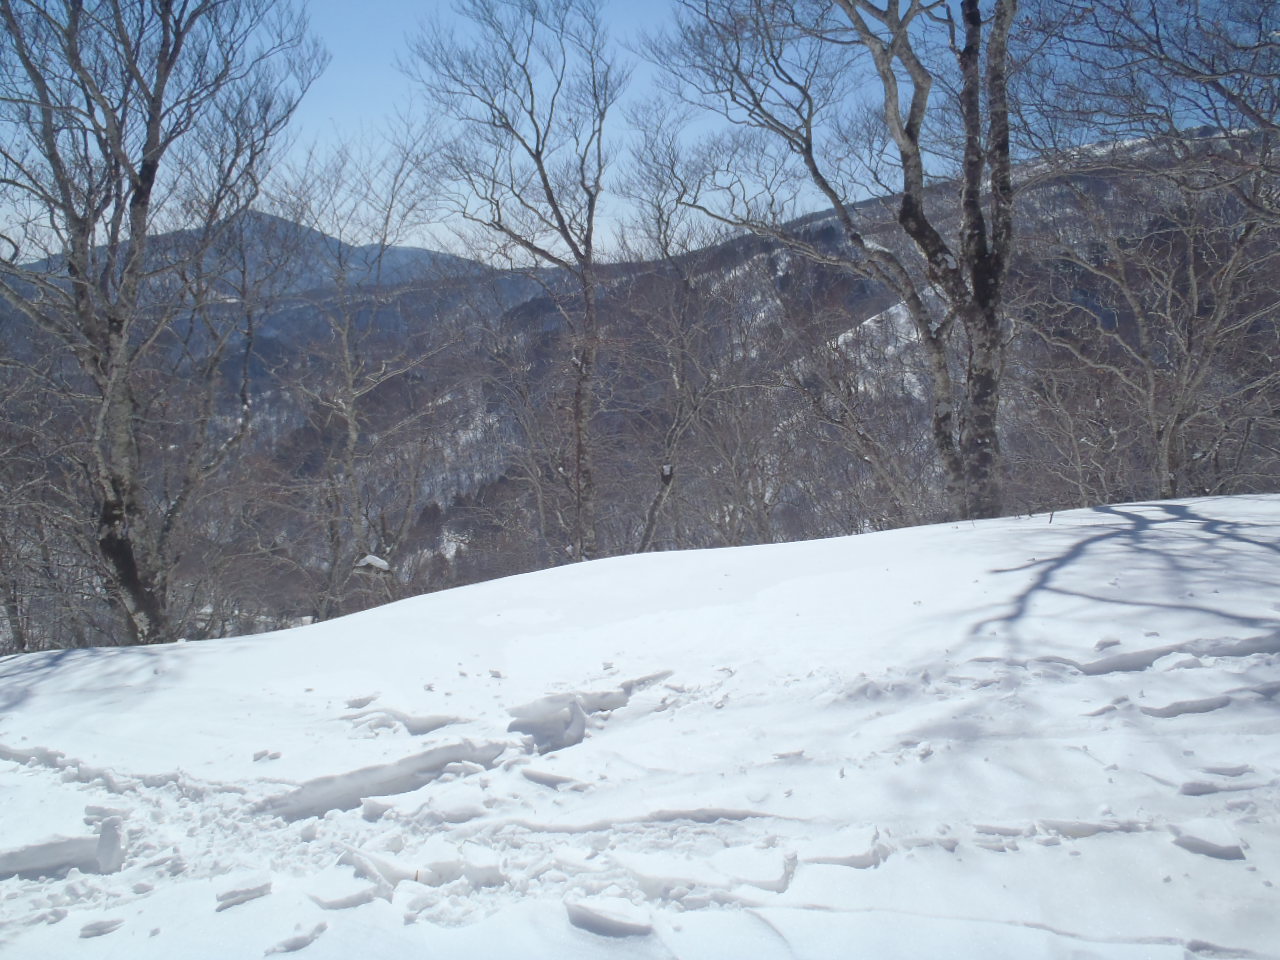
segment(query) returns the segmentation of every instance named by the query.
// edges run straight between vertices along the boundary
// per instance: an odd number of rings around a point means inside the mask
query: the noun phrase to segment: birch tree
[[[650,45],[651,56],[671,67],[675,93],[728,121],[729,130],[706,146],[695,160],[671,172],[684,180],[689,203],[716,219],[779,240],[801,255],[869,278],[891,291],[908,315],[927,365],[932,440],[953,514],[972,518],[1000,513],[1002,473],[999,416],[1006,329],[1003,293],[1014,236],[1012,160],[1009,120],[1010,37],[1018,10],[1017,0],[943,2],[931,0],[680,0],[676,30]],[[791,222],[799,213],[829,208],[839,235],[834,245]],[[888,188],[889,199],[878,205],[859,202]]]
[[[459,0],[454,11],[469,24],[464,40],[436,23],[411,42],[406,69],[418,82],[451,133],[451,143],[422,161],[439,178],[441,198],[459,221],[480,229],[496,255],[514,266],[549,268],[567,275],[573,296],[567,298],[555,280],[547,287],[567,331],[572,385],[567,410],[570,445],[561,461],[550,466],[568,488],[567,545],[573,559],[591,559],[598,551],[598,504],[594,429],[598,405],[597,364],[600,347],[600,289],[599,227],[611,157],[611,119],[629,74],[610,47],[596,0]]]
[[[275,145],[300,97],[323,64],[323,56],[306,37],[304,16],[284,0],[0,0],[0,248],[0,292],[43,348],[57,353],[71,374],[73,417],[61,426],[76,433],[77,447],[50,454],[70,457],[84,487],[76,494],[75,521],[93,547],[100,584],[127,642],[150,643],[171,639],[182,625],[174,613],[172,571],[181,557],[180,530],[187,510],[245,433],[250,403],[242,391],[231,412],[209,391],[234,352],[247,356],[250,320],[219,280],[216,260],[222,227],[253,201]],[[184,391],[165,392],[161,373],[181,378]]]

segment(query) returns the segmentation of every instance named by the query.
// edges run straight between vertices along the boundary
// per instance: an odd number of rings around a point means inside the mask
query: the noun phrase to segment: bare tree
[[[277,324],[290,329],[288,349],[262,350],[263,379],[270,383],[275,400],[272,423],[262,422],[253,444],[256,502],[245,511],[245,563],[277,588],[277,611],[325,619],[424,589],[413,528],[432,497],[448,497],[447,441],[458,402],[453,393],[462,374],[442,377],[443,357],[459,339],[454,323],[438,314],[454,283],[475,281],[464,273],[475,264],[410,246],[428,222],[430,206],[411,167],[422,141],[378,138],[367,144],[343,146],[325,155],[314,154],[275,177],[261,204],[278,218],[278,247],[286,247],[290,290],[277,304]]]
[[[1131,170],[1062,177],[1054,187],[1056,216],[1027,229],[1026,244],[1035,268],[1018,300],[1030,319],[1024,328],[1051,348],[1028,376],[1039,383],[1051,417],[1071,424],[1057,435],[1071,445],[1057,452],[1062,468],[1082,479],[1077,495],[1085,502],[1123,497],[1174,497],[1197,493],[1241,492],[1257,489],[1275,474],[1276,399],[1280,396],[1280,332],[1276,324],[1277,230],[1254,217],[1232,188],[1188,192],[1166,178],[1136,177]]]
[[[1021,329],[1040,342],[1018,351],[1036,364],[1022,379],[1031,392],[1018,417],[1032,417],[1054,452],[1038,466],[1040,486],[1055,473],[1067,486],[1069,502],[1259,489],[1274,484],[1277,380],[1275,260],[1280,134],[1280,22],[1275,5],[1255,0],[1214,0],[1182,5],[1116,0],[1085,3],[1030,1],[1021,41],[1039,54],[1029,60],[1017,92],[1022,137],[1042,152],[1027,172],[1024,210],[1027,261],[1019,269],[1017,310],[1028,319]]]
[[[1247,208],[1242,217],[1280,219],[1280,11],[1271,0],[1202,0],[1185,4],[1165,4],[1143,0],[1029,0],[1022,43],[1039,54],[1029,58],[1018,91],[1023,136],[1044,154],[1065,154],[1075,168],[1123,166],[1178,181],[1182,188],[1197,192],[1230,190]],[[1133,150],[1135,141],[1145,144],[1146,150]]]
[[[199,486],[216,471],[246,429],[247,403],[229,417],[210,400],[187,412],[166,407],[180,395],[161,389],[161,367],[192,383],[211,384],[229,351],[247,346],[242,310],[226,308],[227,294],[218,284],[215,250],[222,225],[253,202],[272,146],[324,59],[306,38],[304,17],[282,0],[204,0],[188,3],[117,0],[0,0],[0,62],[0,205],[4,218],[0,294],[50,348],[61,352],[74,375],[72,388],[85,399],[73,405],[84,440],[73,455],[86,483],[75,507],[91,534],[104,589],[131,642],[171,640],[179,626],[172,613],[170,573],[180,551],[176,534]],[[178,440],[171,429],[191,411],[197,417]],[[163,245],[154,239],[161,231],[172,234]]]
[[[574,559],[590,559],[597,554],[597,487],[593,434],[597,410],[600,275],[598,231],[611,152],[608,136],[611,116],[628,76],[611,51],[595,0],[459,0],[454,10],[471,25],[464,40],[437,24],[412,42],[406,67],[450,124],[451,141],[445,149],[422,159],[441,178],[445,202],[462,222],[480,227],[496,244],[496,253],[512,263],[556,269],[569,277],[574,296],[566,297],[555,280],[549,289],[568,331],[572,385],[568,416],[572,441],[568,462],[553,465],[570,487],[569,548]]]
[[[857,503],[857,515],[829,534],[906,526],[947,515],[950,505],[939,501],[936,462],[929,443],[928,370],[922,364],[910,318],[900,304],[885,304],[885,297],[867,290],[846,272],[815,264],[795,265],[784,302],[784,332],[796,355],[784,371],[787,384],[803,398],[813,421],[813,444],[818,450],[812,480],[829,479],[833,467],[843,474],[835,493],[846,509]],[[861,305],[861,313],[851,315],[851,302]],[[827,459],[840,460],[839,464],[822,464]]]
[[[803,256],[871,278],[892,292],[907,312],[928,365],[932,438],[955,514],[986,517],[1000,512],[1002,470],[998,429],[1000,386],[1005,341],[1004,286],[1013,239],[1013,192],[1008,100],[1009,40],[1018,7],[1016,0],[941,2],[898,0],[682,0],[677,29],[649,51],[673,69],[675,90],[690,102],[724,116],[732,128],[703,151],[699,162],[671,172],[685,181],[688,201],[712,217],[779,240]],[[836,244],[788,223],[802,208],[828,206],[840,235]],[[868,208],[857,201],[887,183],[893,187],[892,208]],[[870,106],[855,93],[868,77],[880,94]],[[938,170],[952,140],[954,166]]]
[[[733,311],[742,289],[727,289],[716,282],[720,262],[715,249],[728,239],[727,231],[709,223],[681,201],[680,184],[666,175],[682,147],[669,103],[647,102],[633,112],[647,131],[635,150],[621,191],[631,203],[631,216],[621,237],[622,258],[633,265],[615,294],[623,304],[623,314],[612,337],[626,388],[618,405],[627,420],[629,466],[617,480],[622,488],[613,499],[615,511],[631,503],[644,508],[634,514],[634,528],[619,538],[636,552],[646,552],[663,542],[660,531],[679,490],[689,483],[689,495],[696,495],[699,472],[693,453],[698,434],[708,426],[712,410],[724,404],[747,404],[760,397],[765,386],[734,361],[732,349]],[[692,545],[678,524],[667,523],[667,545]]]

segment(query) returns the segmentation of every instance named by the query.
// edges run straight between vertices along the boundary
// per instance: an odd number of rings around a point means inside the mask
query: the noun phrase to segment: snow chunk
[[[602,937],[615,937],[646,936],[652,933],[653,929],[648,911],[618,897],[598,897],[588,901],[564,901],[570,923],[579,928]]]
[[[665,670],[620,683],[618,689],[592,692],[580,691],[550,695],[509,709],[508,713],[515,718],[508,726],[508,731],[522,733],[533,737],[538,752],[543,754],[580,743],[585,737],[587,715],[625,707],[634,693],[671,676],[671,671]]]
[[[1210,765],[1202,767],[1203,772],[1215,775],[1234,778],[1253,772],[1253,767],[1246,763],[1239,763],[1235,764],[1224,764]]]
[[[84,873],[109,874],[118,872],[123,864],[124,852],[120,818],[112,816],[103,821],[100,834],[96,837],[54,838],[47,841],[0,852],[0,880],[15,876],[27,879],[60,876],[74,868]]]
[[[289,793],[270,798],[257,805],[257,811],[276,815],[290,821],[323,815],[331,810],[349,810],[360,806],[364,798],[407,793],[418,789],[439,775],[443,767],[450,763],[465,760],[490,765],[505,748],[505,744],[488,742],[477,744],[467,741],[440,746],[389,764],[367,767],[349,773],[317,778],[304,783]]]
[[[795,854],[784,854],[776,849],[738,846],[727,848],[714,854],[710,860],[711,867],[736,881],[768,891],[780,893],[786,890],[795,871],[797,860]]]
[[[217,903],[216,912],[220,912],[230,908],[265,896],[271,893],[272,882],[268,879],[260,883],[251,883],[231,889],[217,895]]]
[[[28,879],[61,875],[74,867],[84,872],[97,872],[97,839],[92,837],[80,838],[60,838],[7,851],[0,852],[0,880],[15,876]]]
[[[416,878],[420,882],[429,886],[438,886],[452,882],[460,877],[463,871],[463,858],[456,846],[441,837],[433,836],[417,852],[416,856],[422,867]]]
[[[355,722],[359,721],[372,728],[393,726],[399,723],[410,736],[422,736],[448,725],[459,722],[459,718],[448,715],[427,715],[421,716],[413,715],[391,708],[365,710],[352,714],[345,715],[342,719]],[[349,707],[355,701],[348,701]]]
[[[728,889],[731,885],[730,879],[709,863],[673,853],[645,853],[629,851],[619,851],[612,854],[610,859],[631,874],[642,892],[651,899],[678,899],[679,895],[674,892],[682,888],[687,891],[691,887],[704,887],[714,889]]]
[[[586,724],[586,714],[575,693],[550,696],[510,709],[509,713],[516,718],[508,726],[508,731],[526,734],[533,738],[538,752],[543,754],[580,743],[585,738]]]
[[[395,859],[349,846],[339,859],[339,863],[353,867],[358,876],[375,883],[376,895],[389,900],[394,889],[402,883],[411,882],[433,887],[452,882],[463,875],[464,859],[453,845],[442,839],[433,837],[414,856],[413,862]],[[476,869],[482,866],[482,855],[474,854],[471,858]]]
[[[470,884],[476,888],[501,885],[506,879],[504,875],[499,857],[493,850],[473,843],[466,843],[462,848],[462,873]]]
[[[327,923],[321,922],[310,931],[287,938],[266,951],[266,955],[281,953],[294,952],[308,946],[316,940],[328,927]]]
[[[124,861],[124,841],[120,817],[112,816],[102,822],[95,853],[99,872],[103,874],[113,874],[120,870]]]
[[[483,816],[486,812],[486,802],[491,802],[485,790],[478,785],[464,780],[460,780],[434,787],[430,791],[427,807],[443,821],[447,823],[463,823]]]
[[[1187,714],[1207,713],[1228,706],[1232,701],[1231,697],[1223,695],[1201,699],[1175,702],[1163,707],[1141,707],[1141,712],[1149,716],[1160,718],[1171,718]]]
[[[880,840],[879,830],[875,826],[851,829],[834,838],[834,842],[819,852],[812,852],[803,858],[806,863],[847,866],[859,869],[866,869],[878,866],[886,860],[892,852],[892,848]]]
[[[413,868],[388,858],[379,856],[364,850],[349,847],[339,858],[338,863],[352,867],[358,876],[370,881],[376,885],[377,896],[390,900],[395,887],[402,882],[416,879],[417,871]]]
[[[377,895],[377,888],[358,878],[351,871],[332,867],[309,879],[306,888],[308,898],[323,910],[342,910],[361,906],[372,901]]]
[[[1054,834],[1071,839],[1082,839],[1109,832],[1135,832],[1142,829],[1139,825],[1130,821],[1118,822],[1105,822],[1045,819],[1040,821],[1040,825],[1046,830]]]
[[[1228,860],[1243,860],[1245,856],[1241,843],[1231,830],[1219,821],[1208,819],[1201,819],[1170,827],[1175,836],[1174,844],[1188,851],[1217,859]]]
[[[85,939],[98,937],[111,933],[123,925],[124,921],[120,919],[104,919],[86,924],[80,930],[79,937]]]
[[[579,790],[587,789],[587,785],[570,777],[526,767],[521,769],[521,775],[526,779],[536,784],[558,790],[561,786],[570,785],[570,789]]]

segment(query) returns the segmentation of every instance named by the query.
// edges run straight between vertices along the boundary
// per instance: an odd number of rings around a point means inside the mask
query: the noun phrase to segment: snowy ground
[[[1280,496],[1119,507],[771,547],[629,557],[550,571],[424,597],[317,626],[260,637],[151,648],[46,653],[0,661],[0,956],[19,958],[241,958],[299,950],[308,958],[832,958],[1091,958],[1280,957]]]

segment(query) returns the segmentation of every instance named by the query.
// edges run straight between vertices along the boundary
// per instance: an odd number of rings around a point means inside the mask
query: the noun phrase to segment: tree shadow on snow
[[[56,690],[65,680],[75,684],[77,690],[116,690],[122,686],[135,686],[142,693],[145,679],[156,676],[154,666],[158,661],[164,647],[140,646],[136,647],[99,647],[66,649],[0,656],[0,716],[16,710],[42,690]]]
[[[1280,599],[1280,535],[1270,540],[1257,535],[1268,526],[1280,530],[1280,524],[1235,521],[1206,517],[1189,504],[1159,502],[1094,508],[1095,513],[1114,520],[1095,533],[1082,532],[1067,549],[1055,556],[1036,556],[1023,565],[991,571],[996,574],[1031,575],[1030,581],[997,613],[979,621],[969,630],[972,638],[1003,626],[1012,644],[1024,639],[1020,634],[1037,603],[1056,596],[1076,598],[1098,604],[1100,610],[1114,609],[1117,617],[1146,612],[1156,618],[1173,613],[1193,613],[1221,623],[1223,629],[1269,631],[1280,629],[1280,616],[1249,615],[1214,600],[1217,594],[1203,592],[1214,582],[1228,578],[1234,588]],[[1157,576],[1162,587],[1159,598],[1144,590],[1126,592],[1118,587],[1119,580],[1136,574],[1147,580]]]

